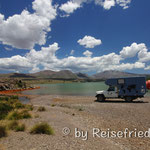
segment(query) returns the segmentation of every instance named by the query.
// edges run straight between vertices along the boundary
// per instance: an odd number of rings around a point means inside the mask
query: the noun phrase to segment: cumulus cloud
[[[146,62],[150,61],[150,52],[148,52],[148,48],[146,46],[141,50],[139,51],[138,56],[140,62]]]
[[[103,8],[108,10],[112,7],[115,6],[115,0],[105,0],[102,5],[103,5]]]
[[[77,9],[81,7],[79,3],[71,1],[66,2],[68,3],[62,4],[59,8],[60,10],[65,12],[69,14],[72,13]]]
[[[146,67],[145,70],[150,70],[150,65]]]
[[[32,3],[32,7],[34,11],[34,13],[30,13],[29,11],[25,10],[22,11],[21,14],[18,15],[18,14],[12,16],[7,19],[5,19],[4,15],[0,14],[0,41],[4,44],[9,45],[16,48],[23,49],[32,49],[36,43],[37,44],[41,45],[45,44],[46,40],[47,32],[49,32],[51,30],[50,25],[51,25],[51,21],[56,18],[57,12],[56,14],[56,9],[53,5],[52,7],[52,1],[50,0],[36,0]]]
[[[120,6],[124,8],[122,9],[126,9],[129,8],[129,4],[131,3],[131,0],[116,0],[116,3]]]
[[[128,8],[130,3],[131,3],[131,0],[95,0],[95,4],[98,5],[102,6],[103,8],[107,10],[111,9],[111,7],[114,7],[112,6],[118,5],[122,7],[123,9],[127,9]]]
[[[18,71],[22,72],[25,71],[29,71],[31,68],[32,70],[33,64],[30,62],[29,61],[26,57],[19,56],[21,55],[15,55],[17,56],[13,56],[9,58],[0,58],[0,70],[4,70],[18,72]]]
[[[148,66],[145,68],[145,63],[138,60],[133,63],[128,63],[122,62],[127,58],[121,58],[123,57],[119,54],[113,53],[108,53],[110,54],[95,57],[91,57],[92,53],[92,52],[88,51],[88,50],[83,53],[86,56],[80,57],[69,56],[62,59],[59,59],[56,55],[56,53],[59,49],[58,43],[53,43],[55,44],[50,45],[47,47],[42,47],[41,50],[37,51],[33,49],[24,56],[17,55],[9,58],[0,58],[0,70],[6,70],[18,72],[25,72],[23,71],[33,72],[40,71],[41,67],[42,69],[43,70],[48,69],[57,71],[66,69],[70,70],[74,72],[89,72],[94,71],[98,72],[106,70],[129,70],[137,68],[137,69],[142,68],[149,69],[150,67]],[[134,43],[130,45],[135,45]],[[135,58],[135,55],[131,55],[134,56]],[[147,53],[149,53],[148,50]]]
[[[105,68],[103,68],[103,71],[110,70],[118,70],[122,71],[127,70],[137,69],[144,68],[145,67],[145,63],[137,62],[133,63],[124,63],[114,64],[110,64]]]
[[[66,16],[68,17],[69,15],[79,8],[81,8],[84,3],[88,3],[93,1],[91,0],[71,0],[63,4],[59,7],[59,9],[67,14],[68,15],[63,15],[63,17]],[[119,5],[120,6],[124,9],[127,9],[128,8],[130,3],[131,3],[131,0],[94,0],[95,4],[98,5],[102,6],[103,8],[107,10],[112,9],[110,8],[116,5]]]
[[[102,44],[102,41],[99,39],[97,39],[91,36],[87,36],[83,37],[82,39],[80,39],[77,41],[78,43],[86,48],[93,48],[98,45]]]
[[[131,44],[131,46],[123,47],[124,48],[120,51],[120,55],[124,58],[129,58],[133,57],[140,51],[145,51],[146,47],[144,43],[139,44],[135,43]]]
[[[129,46],[125,47],[123,47],[123,48],[120,52],[120,54],[123,59],[127,58],[131,58],[136,56],[137,54],[138,56],[139,62],[146,62],[150,61],[150,52],[148,52],[148,49],[144,43],[136,44],[138,43],[134,43]]]
[[[87,50],[82,54],[85,55],[87,57],[91,57],[93,53]]]

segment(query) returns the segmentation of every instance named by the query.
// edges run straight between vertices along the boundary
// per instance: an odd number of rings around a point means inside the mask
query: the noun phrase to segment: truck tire
[[[97,101],[105,101],[105,99],[104,95],[97,95],[96,98],[97,96]]]
[[[133,100],[133,97],[129,96],[127,96],[126,98],[125,96],[125,101],[130,102],[134,101]]]

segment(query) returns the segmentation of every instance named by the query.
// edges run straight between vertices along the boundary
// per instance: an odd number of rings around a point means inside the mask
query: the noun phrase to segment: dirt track
[[[17,133],[13,132],[9,134],[9,136],[0,140],[0,145],[7,150],[70,150],[104,150],[138,150],[150,150],[150,137],[144,138],[139,138],[135,137],[129,138],[105,138],[93,137],[92,134],[93,128],[97,128],[104,131],[108,131],[108,129],[112,131],[124,131],[127,127],[130,131],[134,131],[136,129],[142,131],[147,131],[150,127],[150,98],[145,98],[141,100],[137,100],[132,103],[127,103],[123,101],[116,100],[112,100],[105,102],[95,102],[95,97],[88,97],[66,96],[53,96],[47,95],[45,96],[41,96],[35,97],[31,99],[31,103],[35,106],[35,112],[41,117],[37,118],[34,118],[22,121],[26,124],[27,128],[28,127],[26,132],[19,132]],[[45,135],[31,135],[27,132],[33,124],[37,123],[43,121],[47,122],[55,129],[55,135],[51,136]],[[88,139],[83,141],[83,138],[75,138],[75,128],[81,131],[88,131]],[[71,132],[69,135],[66,136],[61,132],[64,127],[70,128]],[[46,107],[46,112],[36,112],[36,108],[41,105]]]

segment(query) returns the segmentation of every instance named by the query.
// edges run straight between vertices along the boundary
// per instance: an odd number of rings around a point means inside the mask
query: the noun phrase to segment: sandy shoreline
[[[106,102],[95,102],[96,98],[95,97],[75,96],[67,96],[45,95],[42,96],[36,95],[30,96],[31,100],[31,104],[33,104],[35,108],[33,112],[39,115],[39,118],[32,118],[27,120],[23,120],[27,127],[27,130],[24,132],[11,132],[8,137],[3,138],[0,140],[0,144],[4,149],[13,150],[67,150],[82,150],[97,150],[101,149],[112,150],[149,150],[150,144],[150,138],[99,138],[97,137],[93,138],[92,132],[93,128],[98,128],[105,131],[109,129],[116,131],[122,131],[126,128],[133,130],[136,128],[138,130],[145,131],[150,128],[150,98],[147,97],[136,101],[132,103],[127,103],[122,100],[113,100]],[[45,135],[30,135],[28,131],[29,131],[30,127],[36,123],[44,121],[48,123],[53,127],[55,131],[55,135],[51,136]],[[77,128],[81,131],[88,131],[88,139],[83,141],[83,138],[75,138],[75,128]],[[64,127],[70,128],[71,132],[69,135],[66,136],[61,132]],[[44,112],[37,112],[37,108],[40,106],[44,106],[47,110]]]

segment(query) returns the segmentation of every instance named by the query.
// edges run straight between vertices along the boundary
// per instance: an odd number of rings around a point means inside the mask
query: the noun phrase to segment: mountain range
[[[26,74],[22,73],[16,73],[4,74],[0,74],[0,78],[4,77],[15,78],[24,78],[29,79],[27,78],[34,79],[51,79],[68,80],[78,80],[76,79],[85,80],[105,80],[109,78],[112,78],[127,77],[143,76],[150,77],[150,75],[148,74],[137,74],[125,72],[109,70],[110,71],[105,71],[98,73],[95,74],[91,76],[88,75],[83,73],[74,73],[68,70],[55,71],[49,70],[44,70],[39,72]]]

